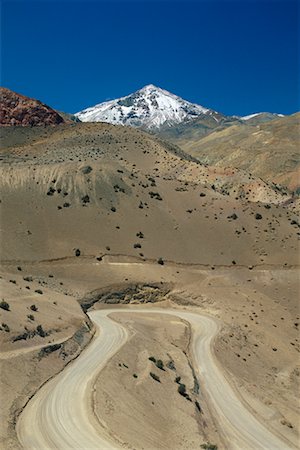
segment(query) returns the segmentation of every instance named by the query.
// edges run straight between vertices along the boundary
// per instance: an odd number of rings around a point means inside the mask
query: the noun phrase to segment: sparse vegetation
[[[161,201],[163,200],[161,196],[158,192],[154,192],[150,191],[149,193],[150,197]]]
[[[159,359],[160,360],[157,360],[155,364],[157,365],[155,366],[161,370],[165,371],[163,361]]]
[[[4,300],[3,299],[0,303],[0,308],[7,311],[10,311],[10,305]]]
[[[201,444],[203,445],[199,446],[205,450],[218,450],[218,449],[217,445],[209,443],[204,443],[206,444]]]
[[[23,280],[28,282],[32,282],[33,281],[33,277],[31,276],[25,276],[27,277],[23,277]]]
[[[178,390],[179,394],[185,397],[187,395],[186,391],[186,387],[185,384],[181,383],[179,383]]]
[[[171,360],[166,364],[167,368],[169,368],[171,370],[175,371],[176,369],[175,365],[173,360]]]
[[[38,325],[36,329],[37,333],[39,336],[44,338],[45,337],[49,334],[45,332],[42,326],[43,325]]]
[[[151,372],[150,373],[149,375],[156,381],[160,383],[160,380],[159,375],[158,377],[155,373]]]
[[[9,327],[6,323],[2,323],[1,325],[3,330],[6,332],[10,332],[10,328]]]
[[[81,198],[83,199],[81,199],[83,204],[86,204],[90,202],[90,200],[89,195],[86,195]]]

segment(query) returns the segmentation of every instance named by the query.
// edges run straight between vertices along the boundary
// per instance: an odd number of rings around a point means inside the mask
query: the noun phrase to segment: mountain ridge
[[[84,122],[103,122],[121,125],[127,125],[151,131],[166,129],[201,118],[205,119],[212,118],[218,127],[219,122],[225,119],[255,122],[271,120],[283,116],[282,114],[266,112],[258,112],[244,116],[229,116],[198,104],[186,100],[166,90],[151,84],[149,84],[131,94],[116,99],[98,103],[74,114],[79,119]]]

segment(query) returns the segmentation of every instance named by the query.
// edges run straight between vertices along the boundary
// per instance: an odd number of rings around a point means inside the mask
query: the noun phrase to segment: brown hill
[[[267,181],[273,181],[287,187],[291,190],[296,190],[300,185],[299,170],[300,166],[299,155],[299,125],[300,113],[263,123],[243,123],[236,121],[232,125],[223,123],[216,129],[204,129],[201,124],[187,128],[176,134],[169,134],[167,138],[178,145],[186,152],[196,157],[203,163],[224,167],[230,166],[246,170]]]
[[[170,261],[210,264],[231,264],[233,259],[238,264],[257,264],[263,261],[281,263],[297,259],[294,249],[297,229],[289,222],[294,218],[290,210],[283,206],[290,198],[277,191],[270,185],[244,171],[205,166],[184,155],[180,150],[135,129],[98,123],[94,124],[77,124],[40,130],[28,128],[5,129],[2,141],[4,149],[1,180],[2,200],[2,259],[33,260],[57,258],[72,256],[77,248],[85,255],[120,254],[145,259],[156,260],[160,257]],[[10,137],[18,146],[9,147]],[[136,235],[141,232],[144,236],[143,240]],[[269,233],[266,241],[265,229]],[[283,244],[290,233],[287,244]]]
[[[0,126],[13,126],[17,125],[26,126],[57,125],[66,122],[66,120],[50,107],[44,104],[39,101],[14,92],[6,88],[0,87]]]

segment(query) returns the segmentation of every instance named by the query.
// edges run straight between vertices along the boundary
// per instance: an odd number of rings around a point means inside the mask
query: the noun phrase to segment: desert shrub
[[[38,311],[38,309],[35,304],[34,304],[30,306],[30,309],[33,311]]]
[[[159,193],[150,191],[149,193],[150,197],[158,200],[162,201],[162,198]]]
[[[78,257],[79,257],[81,253],[80,249],[76,249],[75,252],[75,256]]]
[[[40,337],[44,337],[43,338],[47,336],[47,334],[44,330],[42,326],[43,325],[38,325],[36,329],[37,333]]]
[[[10,332],[10,328],[9,327],[6,323],[2,323],[1,325],[2,327],[5,332]]]
[[[179,394],[185,397],[187,395],[186,391],[186,387],[185,384],[181,383],[179,383],[178,390]]]
[[[86,166],[82,168],[82,173],[85,174],[89,174],[93,170],[91,166]]]
[[[165,369],[164,370],[164,365],[162,360],[157,360],[156,363],[155,362],[157,368],[159,368],[159,369],[164,371]]]
[[[262,219],[262,215],[260,213],[256,213],[255,215],[255,219],[257,220],[261,220]]]
[[[162,258],[160,256],[157,261],[158,264],[163,265],[164,265],[164,262]]]
[[[47,195],[50,196],[51,196],[55,193],[55,189],[52,187],[51,186],[47,192]]]
[[[167,368],[169,368],[170,370],[174,370],[172,371],[176,370],[176,368],[174,363],[175,362],[171,360],[166,364]]]
[[[156,363],[156,358],[152,356],[151,355],[148,359],[153,362]]]
[[[207,444],[202,444],[200,447],[206,450],[216,450],[218,449],[217,445],[209,443],[205,443]]]
[[[27,315],[27,318],[32,321],[34,321],[34,316],[32,314],[28,314],[30,315]]]
[[[132,246],[135,248],[141,248],[141,244],[140,243],[136,243]]]
[[[91,202],[90,201],[90,199],[88,195],[84,195],[86,196],[82,197],[82,199],[81,199],[84,204]]]
[[[27,277],[23,277],[24,282],[25,281],[32,282],[33,281],[33,277],[31,276],[25,276]]]
[[[10,311],[10,307],[8,303],[4,300],[3,299],[0,303],[0,308],[1,308],[7,311]]]
[[[150,375],[155,381],[160,382],[160,380],[158,376],[154,373],[150,372]]]
[[[43,294],[43,291],[39,289],[36,289],[35,292],[41,295]]]
[[[230,215],[227,217],[229,219],[236,220],[238,217],[236,213],[234,213]]]
[[[196,399],[195,404],[195,405],[198,411],[201,412],[202,412],[201,406],[200,405],[198,401]]]

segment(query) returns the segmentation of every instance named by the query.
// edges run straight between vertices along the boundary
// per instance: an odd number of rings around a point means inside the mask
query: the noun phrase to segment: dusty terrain
[[[264,123],[258,123],[255,117],[244,123],[238,121],[221,124],[216,128],[209,129],[209,124],[204,128],[205,136],[203,132],[203,126],[196,127],[196,124],[187,125],[176,134],[171,130],[167,136],[171,141],[177,144],[186,152],[198,158],[201,162],[222,167],[235,167],[246,170],[256,176],[270,182],[274,182],[293,191],[300,187],[299,158],[300,112],[289,116],[272,120]]]
[[[297,393],[299,388],[299,308],[298,247],[299,229],[296,204],[289,194],[282,193],[269,184],[241,170],[210,167],[198,163],[171,146],[140,131],[103,124],[76,124],[42,129],[15,128],[14,133],[2,133],[1,215],[2,299],[10,308],[1,307],[1,395],[4,403],[1,436],[3,448],[17,448],[14,426],[18,413],[42,383],[62,369],[90,339],[93,329],[80,304],[96,308],[115,303],[166,302],[170,305],[198,309],[221,320],[222,330],[214,344],[216,358],[229,380],[256,416],[293,448],[297,446],[299,429]],[[96,384],[96,414],[119,382],[124,401],[134,403],[136,410],[144,411],[147,417],[140,436],[122,427],[117,430],[130,448],[168,447],[174,429],[183,448],[192,448],[197,435],[199,447],[206,439],[222,448],[220,432],[207,403],[199,422],[189,404],[174,390],[174,380],[163,373],[166,394],[158,395],[161,412],[167,410],[174,419],[165,433],[154,436],[152,432],[158,419],[154,411],[147,409],[151,387],[148,377],[138,398],[126,383],[138,383],[144,346],[154,356],[167,362],[164,355],[173,351],[189,386],[190,369],[181,351],[186,350],[187,336],[183,325],[152,323],[149,319],[135,318],[131,325],[135,335],[100,374]],[[111,416],[106,409],[101,419],[113,426],[126,412],[120,406]],[[127,364],[138,377],[134,377],[118,367],[119,362]],[[43,348],[64,342],[63,346],[40,352]],[[174,410],[168,410],[170,396],[174,401]],[[177,421],[188,423],[189,428],[176,426]],[[133,417],[128,417],[128,427],[135,426]],[[180,419],[176,417],[175,408],[180,411]]]
[[[122,443],[128,443],[135,448],[199,448],[199,443],[212,442],[219,442],[209,410],[204,403],[203,396],[199,395],[198,381],[195,381],[188,356],[190,337],[189,327],[177,317],[154,314],[145,315],[136,313],[124,314],[117,313],[111,316],[131,331],[131,340],[113,357],[97,379],[94,396],[96,414],[103,425]],[[179,382],[185,385],[189,394],[189,400],[178,393]],[[127,408],[130,404],[130,414]],[[199,412],[199,406],[204,413]]]

